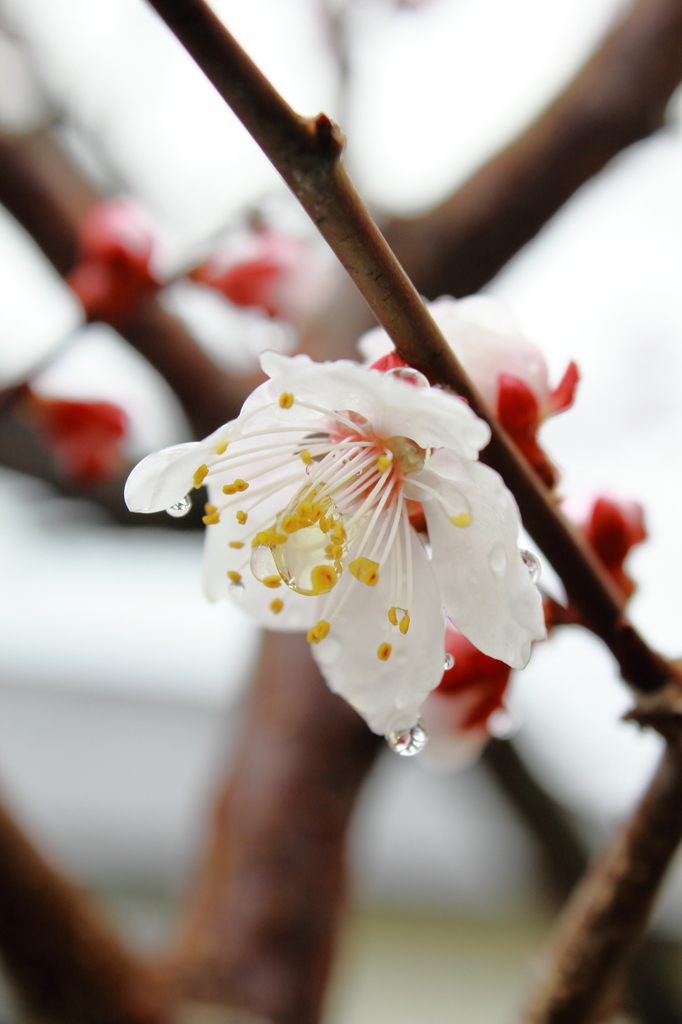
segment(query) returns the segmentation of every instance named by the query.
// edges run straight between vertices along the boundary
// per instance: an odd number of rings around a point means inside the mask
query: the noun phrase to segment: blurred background
[[[52,859],[85,887],[97,890],[134,941],[151,948],[166,941],[196,858],[212,792],[238,738],[244,690],[258,653],[259,633],[234,606],[207,604],[201,591],[201,532],[119,526],[101,506],[4,467],[0,471],[0,782],[15,815]],[[212,253],[217,239],[238,248],[255,214],[296,240],[308,263],[307,311],[323,305],[336,284],[335,264],[260,151],[161,21],[142,0],[0,0],[0,125],[6,133],[49,138],[100,194],[133,196],[155,236],[154,271],[170,282],[160,299],[219,363],[239,374],[254,371],[260,349],[294,350],[300,324],[232,304],[177,276]],[[632,554],[628,569],[639,586],[629,608],[634,622],[663,655],[679,656],[681,533],[679,529],[682,353],[682,142],[676,96],[664,131],[630,149],[576,195],[485,291],[506,301],[547,358],[554,383],[574,358],[582,374],[575,407],[543,427],[542,444],[562,470],[561,493],[579,503],[598,491],[641,502],[650,538]],[[310,116],[322,110],[342,123],[349,173],[376,216],[417,214],[440,201],[541,112],[628,5],[619,0],[428,0],[394,3],[389,0],[215,0],[213,7],[295,110]],[[352,829],[353,897],[327,1024],[382,1024],[400,1015],[439,1024],[452,1018],[493,1023],[507,1018],[551,911],[538,866],[538,846],[483,764],[442,772],[385,751],[365,790]],[[594,850],[638,797],[656,762],[660,739],[619,720],[631,703],[606,649],[578,627],[537,648],[527,669],[513,678],[507,727],[534,777],[568,812],[587,849]],[[29,378],[40,395],[115,403],[127,414],[126,456],[131,460],[190,437],[189,426],[169,386],[111,327],[85,323],[79,303],[25,232],[0,209],[0,387]],[[668,884],[655,921],[662,948],[678,969],[682,875],[677,869]]]

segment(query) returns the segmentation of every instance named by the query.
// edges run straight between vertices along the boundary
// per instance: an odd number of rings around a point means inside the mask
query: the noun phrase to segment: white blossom
[[[193,486],[207,485],[205,583],[210,599],[238,593],[241,605],[268,629],[306,630],[315,658],[330,688],[350,701],[377,734],[403,730],[415,725],[422,702],[443,676],[446,615],[482,651],[519,669],[529,660],[532,641],[545,637],[541,600],[516,547],[520,520],[514,499],[496,472],[478,462],[478,452],[489,441],[489,428],[464,402],[409,370],[381,374],[346,361],[318,364],[301,355],[291,358],[267,352],[260,362],[269,379],[248,398],[239,417],[201,442],[181,445],[148,456],[130,473],[125,498],[132,511],[154,512],[179,503]],[[429,540],[414,528],[424,516]]]

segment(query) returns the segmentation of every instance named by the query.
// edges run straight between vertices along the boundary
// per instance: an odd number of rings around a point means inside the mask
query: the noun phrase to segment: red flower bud
[[[594,503],[587,519],[580,527],[586,538],[610,574],[627,597],[631,596],[635,589],[635,583],[624,571],[624,561],[632,548],[646,539],[642,507],[636,502],[599,497]]]
[[[35,428],[41,433],[65,476],[79,484],[88,485],[101,483],[112,477],[122,466],[120,443],[126,432],[127,418],[123,411],[110,403],[48,399],[28,392],[28,416]]]
[[[458,718],[458,730],[463,732],[485,729],[490,716],[496,711],[504,707],[504,697],[512,669],[503,662],[483,654],[449,622],[446,627],[445,651],[456,659],[453,667],[445,671],[442,681],[435,692],[441,696],[454,698],[460,704],[460,714]]]
[[[160,285],[151,270],[150,263],[153,247],[153,238],[142,224],[132,205],[124,199],[102,201],[88,211],[79,229],[79,260],[67,278],[67,282],[79,299],[89,320],[115,323],[128,316],[145,296],[153,294]]]

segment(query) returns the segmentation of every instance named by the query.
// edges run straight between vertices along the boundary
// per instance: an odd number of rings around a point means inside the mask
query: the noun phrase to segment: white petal
[[[388,622],[388,611],[395,599],[391,593],[391,570],[388,562],[382,569],[377,586],[369,587],[353,578],[346,571],[342,585],[353,587],[352,594],[342,611],[332,621],[329,636],[312,646],[315,659],[330,688],[345,698],[363,717],[374,732],[382,734],[411,727],[416,721],[419,710],[428,693],[442,678],[444,662],[444,619],[441,599],[428,557],[414,530],[410,530],[414,595],[409,632],[404,636]],[[384,662],[377,657],[377,650],[382,642],[390,642],[393,648],[390,658]],[[406,586],[404,582],[402,592],[405,601]],[[403,549],[403,570],[406,562]],[[394,543],[392,559],[397,548]]]
[[[276,484],[278,480],[284,481],[282,487],[266,498],[248,515],[247,524],[241,525],[236,518],[236,510],[252,504],[251,489],[241,494],[242,501],[231,506],[221,514],[220,522],[207,527],[204,558],[204,584],[206,593],[211,601],[228,595],[261,626],[279,631],[306,630],[319,619],[318,598],[305,597],[294,592],[283,584],[275,589],[268,588],[253,576],[250,569],[251,542],[256,533],[273,525],[276,515],[286,507],[300,485],[306,480],[305,467],[300,459],[292,458],[290,463],[267,474],[258,481],[259,485]],[[221,491],[222,483],[227,479],[233,479],[237,472],[232,471],[208,480],[209,501],[217,507],[226,500]],[[227,571],[238,572],[242,577],[243,590],[232,586]],[[281,600],[284,608],[278,613],[273,612],[271,605],[274,600]],[[244,543],[242,548],[229,547],[231,543]],[[242,469],[237,473],[245,479],[249,475]],[[293,482],[289,479],[292,475],[297,478]]]
[[[203,461],[203,449],[200,442],[190,442],[162,450],[151,454],[144,459],[132,470],[125,485],[124,496],[128,508],[134,512],[149,513],[161,511],[178,502],[192,489],[194,473]]]
[[[296,399],[333,411],[351,410],[365,417],[371,424],[376,434],[383,437],[408,436],[423,448],[448,447],[470,458],[475,458],[479,450],[489,442],[490,428],[473,413],[464,401],[441,389],[415,387],[394,377],[366,369],[350,361],[320,363],[268,353],[264,365],[271,369],[276,363],[277,377],[262,387],[269,388],[272,401],[283,391],[292,393]],[[273,422],[284,423],[289,413],[291,423],[299,422],[305,410],[294,405],[290,410],[273,409]]]
[[[442,592],[446,613],[461,632],[481,651],[516,668],[523,668],[530,656],[531,642],[546,636],[541,598],[521,558],[517,544],[520,521],[515,501],[497,473],[481,463],[466,463],[441,450],[428,462],[429,468],[418,475],[420,480],[437,490],[456,512],[464,506],[471,516],[471,524],[460,528],[451,522],[448,512],[439,501],[422,497],[433,554],[433,564]]]

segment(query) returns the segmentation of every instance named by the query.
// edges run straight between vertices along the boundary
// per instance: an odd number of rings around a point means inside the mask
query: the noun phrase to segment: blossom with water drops
[[[249,397],[239,417],[201,442],[180,445],[151,455],[133,470],[126,487],[126,500],[132,511],[153,512],[177,505],[193,487],[207,486],[205,579],[208,595],[215,600],[240,585],[240,606],[270,629],[305,630],[315,658],[331,689],[345,697],[377,733],[398,736],[416,727],[420,705],[443,676],[445,623],[449,617],[480,650],[518,668],[526,664],[533,640],[545,637],[541,600],[516,545],[520,519],[513,497],[495,472],[477,461],[479,450],[489,441],[489,428],[459,398],[429,385],[421,375],[382,374],[345,361],[317,364],[305,356],[287,357],[267,352],[261,362],[270,379]]]

